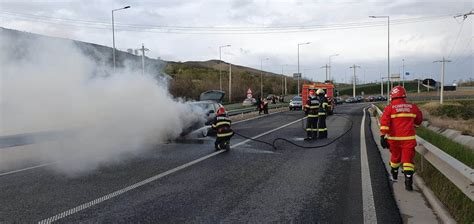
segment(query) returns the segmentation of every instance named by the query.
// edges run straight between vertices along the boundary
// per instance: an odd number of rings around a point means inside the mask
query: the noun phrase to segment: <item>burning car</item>
[[[204,122],[201,121],[197,122],[182,132],[181,136],[185,136],[189,135],[193,136],[204,137],[215,134],[211,127],[211,125],[216,115],[217,110],[222,107],[223,109],[223,105],[221,104],[222,100],[225,95],[224,91],[214,90],[211,90],[201,93],[199,101],[190,102],[189,104],[194,107],[198,107],[204,111]]]

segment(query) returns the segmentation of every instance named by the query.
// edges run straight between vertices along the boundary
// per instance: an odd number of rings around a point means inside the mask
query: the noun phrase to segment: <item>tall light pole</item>
[[[130,6],[125,6],[125,7],[117,9],[113,9],[112,12],[112,25],[113,41],[113,66],[114,72],[115,74],[116,66],[115,49],[115,42],[114,25],[114,12],[117,11],[130,8]]]
[[[222,67],[221,69],[222,65],[221,67],[222,62],[221,53],[221,49],[225,47],[229,47],[232,45],[222,45],[224,46],[219,46],[219,79],[220,89],[222,92]]]
[[[261,70],[260,68],[261,74],[261,78],[260,93],[260,97],[263,98],[263,61],[265,60],[269,60],[269,58],[263,58],[265,59],[261,59]]]
[[[287,64],[283,64],[285,65],[282,65],[282,70],[281,74],[282,74],[281,86],[282,92],[282,96],[283,96],[285,95],[284,90],[284,77],[285,79],[284,71],[284,67],[288,65]]]
[[[310,42],[307,42],[303,43],[298,43],[297,46],[298,51],[297,56],[297,73],[298,75],[297,82],[298,80],[297,85],[298,85],[297,88],[297,93],[299,96],[300,92],[300,76],[301,78],[300,70],[300,66],[299,51],[300,53],[299,49],[300,45],[306,45],[312,43]]]
[[[331,79],[331,67],[332,69],[331,64],[331,58],[334,57],[339,56],[339,54],[332,54],[334,55],[330,55],[329,58],[328,62],[329,66],[329,79]]]
[[[388,49],[387,54],[388,54],[388,58],[387,65],[388,63],[387,72],[388,76],[387,89],[387,97],[389,94],[390,88],[389,84],[391,80],[390,69],[390,16],[368,16],[371,18],[387,18],[387,30],[388,28],[387,35],[388,39],[387,44]],[[388,96],[387,98],[387,104],[389,101]]]

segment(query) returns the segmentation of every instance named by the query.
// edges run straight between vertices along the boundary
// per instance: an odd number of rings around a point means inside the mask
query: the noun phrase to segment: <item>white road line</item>
[[[363,219],[365,224],[372,223],[377,223],[377,219],[374,200],[369,168],[367,150],[366,146],[365,131],[365,116],[366,118],[365,107],[363,110],[363,115],[361,123],[360,134],[360,151],[361,171],[362,191],[363,213]]]
[[[0,173],[0,176],[2,176],[16,173],[29,170],[43,167],[52,165],[58,162],[53,162],[51,163],[42,164],[35,166],[29,167],[20,169],[7,172],[3,173]],[[276,114],[283,112],[284,111],[278,111],[280,112],[275,112],[271,114],[255,117],[239,121],[235,122],[232,123],[234,124],[240,123],[244,122],[260,118],[266,117],[271,115]]]
[[[36,166],[30,167],[25,168],[16,170],[3,173],[0,173],[0,177],[1,176],[7,175],[24,171],[34,169],[43,167],[52,165],[58,162],[51,162],[53,163],[41,164]],[[245,122],[256,119],[265,117],[284,112],[285,111],[278,111],[280,112],[276,112],[266,115],[255,117],[243,120],[234,122],[232,123],[235,124]]]
[[[261,116],[260,115],[255,117],[249,118],[247,119],[234,122],[231,123],[236,124],[248,121],[253,120],[260,118],[266,117],[269,116],[280,113],[285,112],[283,111],[280,111],[276,112],[269,114]]]
[[[34,166],[20,169],[7,172],[3,173],[0,173],[0,176],[3,176],[11,174],[20,172],[29,170],[43,167],[49,166],[54,164],[58,162],[49,162],[51,163],[47,163]]]
[[[181,170],[208,159],[224,152],[226,152],[222,150],[220,150],[200,158],[177,167],[144,180],[124,188],[103,196],[92,201],[85,203],[73,208],[38,222],[40,224],[51,223],[58,220],[86,209],[100,203],[105,201],[116,197],[129,191],[137,188]],[[289,126],[302,120],[301,118],[297,120],[289,123],[266,132],[253,137],[252,138],[238,143],[230,146],[232,147],[230,148],[240,146],[252,140],[250,139],[255,139]]]

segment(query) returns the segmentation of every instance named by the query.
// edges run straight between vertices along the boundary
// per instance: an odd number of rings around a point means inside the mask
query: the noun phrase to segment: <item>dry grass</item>
[[[424,119],[429,121],[433,125],[440,128],[447,128],[457,130],[462,132],[462,134],[474,136],[474,119],[469,119],[467,120],[455,118],[451,118],[446,116],[436,116],[432,115],[434,110],[435,112],[441,105],[437,102],[430,102],[420,106],[420,109],[423,113]],[[448,102],[443,105],[449,105],[462,106],[462,104],[458,102]]]

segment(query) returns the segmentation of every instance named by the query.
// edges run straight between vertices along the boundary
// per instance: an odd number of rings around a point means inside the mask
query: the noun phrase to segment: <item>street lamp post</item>
[[[263,58],[265,59],[261,59],[261,70],[260,68],[261,74],[261,78],[260,93],[260,97],[263,98],[263,61],[265,60],[269,60],[269,58]]]
[[[391,80],[390,71],[390,16],[368,16],[371,18],[387,18],[387,30],[388,28],[387,35],[388,39],[387,44],[388,50],[387,55],[388,53],[388,58],[387,65],[388,63],[387,72],[388,76],[387,91],[387,97],[389,94],[390,88],[389,84]],[[389,101],[389,100],[388,96],[387,99],[387,105]]]
[[[405,68],[404,59],[402,59],[402,84],[404,88],[405,86],[404,78],[405,76]]]
[[[114,11],[117,11],[130,8],[130,6],[125,6],[125,7],[117,9],[113,9],[112,12],[112,22],[113,44],[113,65],[114,73],[116,69],[116,65],[115,50],[115,42],[114,25]]]
[[[229,47],[232,45],[222,45],[224,46],[219,46],[219,79],[220,89],[222,92],[222,67],[221,69],[222,65],[221,67],[222,62],[221,53],[221,49],[225,47]]]
[[[331,63],[331,58],[334,57],[339,56],[339,54],[332,54],[334,55],[330,55],[329,58],[328,65],[329,63],[328,71],[329,69],[329,78],[327,79],[331,79],[331,68],[332,70]]]
[[[299,51],[300,53],[299,49],[300,45],[306,45],[311,43],[312,42],[308,42],[304,43],[298,43],[297,46],[298,49],[297,54],[297,75],[298,73],[297,82],[298,80],[297,85],[298,85],[297,88],[297,93],[299,96],[300,92],[300,75],[301,77],[300,70],[300,66]]]

